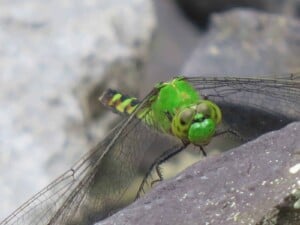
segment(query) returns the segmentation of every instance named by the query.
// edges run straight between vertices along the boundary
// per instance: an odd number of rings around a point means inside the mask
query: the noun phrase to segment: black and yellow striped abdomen
[[[109,89],[107,89],[99,99],[102,104],[108,107],[117,113],[121,114],[125,114],[129,115],[133,112],[140,102],[136,99],[138,98],[128,96],[121,93],[115,90]]]

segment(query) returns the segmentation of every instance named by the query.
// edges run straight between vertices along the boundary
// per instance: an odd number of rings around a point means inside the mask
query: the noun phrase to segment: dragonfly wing
[[[134,200],[146,172],[153,166],[153,162],[166,150],[183,146],[181,142],[168,135],[160,133],[158,130],[148,126],[135,117],[138,110],[143,109],[149,104],[148,99],[155,93],[151,92],[141,103],[134,113],[117,126],[107,137],[94,148],[69,170],[25,203],[0,224],[44,225],[48,224],[67,225],[91,224],[105,217],[122,206]],[[129,194],[129,186],[132,194]],[[134,182],[137,186],[132,186]],[[151,124],[154,126],[154,120]]]
[[[20,224],[24,225],[28,224],[37,224],[41,225],[46,224],[65,224],[55,222],[56,219],[61,218],[64,213],[72,211],[68,203],[70,196],[74,196],[74,201],[78,201],[79,195],[75,197],[76,193],[80,190],[86,189],[86,185],[82,182],[90,176],[90,159],[98,156],[104,153],[105,146],[107,145],[114,134],[116,129],[107,137],[107,138],[92,149],[85,155],[69,170],[64,173],[22,205],[2,222],[0,223],[1,225],[8,224]]]
[[[271,130],[278,129],[291,122],[296,120],[300,120],[300,73],[296,74],[291,74],[276,76],[268,76],[257,78],[213,77],[195,77],[187,78],[188,81],[192,83],[202,96],[206,96],[211,100],[217,103],[221,109],[223,114],[223,118],[226,124],[235,130],[239,131],[244,136],[251,139],[261,134]],[[251,132],[251,127],[253,127]]]

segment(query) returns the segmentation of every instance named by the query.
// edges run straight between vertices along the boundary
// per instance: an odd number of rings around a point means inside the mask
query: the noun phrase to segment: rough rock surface
[[[90,133],[85,133],[85,127],[88,126],[81,101],[92,87],[104,79],[104,74],[114,61],[118,61],[126,67],[133,67],[129,61],[133,59],[142,61],[155,25],[155,19],[151,2],[146,0],[108,1],[77,1],[59,0],[46,3],[38,0],[29,1],[6,1],[1,3],[0,12],[0,89],[0,128],[0,220],[54,178],[65,170],[87,150],[94,144],[90,137],[103,138],[107,120],[103,121],[98,128],[90,129]],[[127,75],[123,74],[115,82],[126,84],[132,74]]]
[[[293,123],[281,130],[268,133],[253,141],[222,154],[207,158],[200,162],[195,164],[174,178],[160,183],[149,193],[128,207],[120,211],[98,224],[104,225],[113,224],[149,224],[179,225],[184,224],[217,224],[256,224],[262,221],[266,215],[275,209],[279,208],[292,193],[299,188],[300,172],[300,123]],[[288,209],[295,212],[294,219],[299,219],[300,210],[293,209],[293,204]],[[296,224],[296,220],[290,224]],[[273,215],[273,220],[277,215]]]
[[[299,43],[300,39],[300,21],[292,18],[264,13],[260,13],[252,10],[234,10],[221,14],[217,14],[213,16],[210,30],[203,38],[199,38],[198,44],[189,60],[188,59],[182,72],[188,76],[197,75],[232,75],[240,76],[247,75],[270,74],[276,74],[294,72],[300,72],[300,47]]]

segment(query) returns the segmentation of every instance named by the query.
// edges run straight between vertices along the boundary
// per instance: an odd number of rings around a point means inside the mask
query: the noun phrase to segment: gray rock
[[[266,74],[276,74],[294,72],[299,72],[300,64],[299,58],[300,56],[300,21],[294,19],[282,16],[278,16],[265,13],[261,13],[251,10],[235,10],[221,14],[215,14],[212,19],[211,29],[204,37],[200,38],[197,47],[183,69],[183,74],[188,76],[197,75],[197,76],[215,74],[236,76]]]
[[[153,0],[155,10],[157,19],[157,28],[149,51],[149,55],[145,69],[146,77],[142,84],[141,96],[145,96],[155,83],[171,79],[173,77],[178,75],[182,68],[182,66],[193,51],[201,34],[184,16],[181,11],[176,5],[173,0]]]
[[[0,96],[0,200],[0,220],[33,194],[66,169],[95,143],[95,139],[99,140],[105,136],[105,129],[109,123],[108,117],[101,122],[101,127],[97,122],[91,127],[85,108],[90,97],[91,90],[104,80],[113,80],[128,86],[129,81],[136,78],[138,69],[132,66],[135,61],[144,62],[145,50],[148,45],[155,27],[155,20],[152,6],[150,1],[131,0],[125,1],[56,1],[46,2],[35,0],[29,1],[7,1],[1,3],[0,12],[0,78],[1,91]],[[116,67],[116,60],[124,67],[132,68],[131,73],[120,75],[117,80],[109,71],[112,65]]]
[[[266,11],[274,13],[280,13],[293,16],[300,16],[298,11],[300,4],[300,0],[293,0],[285,1],[279,0],[275,1],[273,0],[218,0],[208,1],[186,0],[176,0],[175,2],[177,3],[186,15],[188,17],[195,23],[201,26],[206,25],[209,20],[210,14],[218,12],[223,12],[226,10],[239,7],[240,8],[251,8],[256,9],[262,11]]]
[[[283,129],[266,134],[255,140],[225,153],[207,158],[200,162],[193,165],[173,179],[160,183],[149,193],[128,207],[120,211],[98,224],[106,225],[111,224],[164,224],[181,224],[253,224],[262,223],[271,212],[275,212],[272,217],[273,220],[280,220],[280,215],[285,212],[294,212],[294,217],[289,218],[291,224],[296,224],[300,215],[299,210],[294,209],[292,204],[288,207],[282,207],[289,198],[299,189],[300,169],[300,143],[299,139],[300,133],[300,122],[291,124]],[[293,198],[294,204],[297,199]]]

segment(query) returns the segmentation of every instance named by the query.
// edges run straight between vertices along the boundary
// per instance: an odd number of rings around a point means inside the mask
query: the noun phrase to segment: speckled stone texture
[[[205,224],[217,225],[222,224],[259,224],[273,211],[272,219],[280,219],[280,208],[284,212],[293,212],[295,217],[290,217],[290,224],[298,224],[300,211],[294,209],[292,204],[288,207],[284,207],[286,200],[292,196],[292,192],[299,188],[300,171],[299,167],[300,159],[300,122],[289,125],[281,130],[268,133],[253,141],[222,154],[207,158],[200,162],[193,165],[174,178],[160,183],[149,193],[128,207],[115,214],[98,224],[105,225],[113,224],[136,225],[149,224],[179,225],[186,224],[192,225]]]

